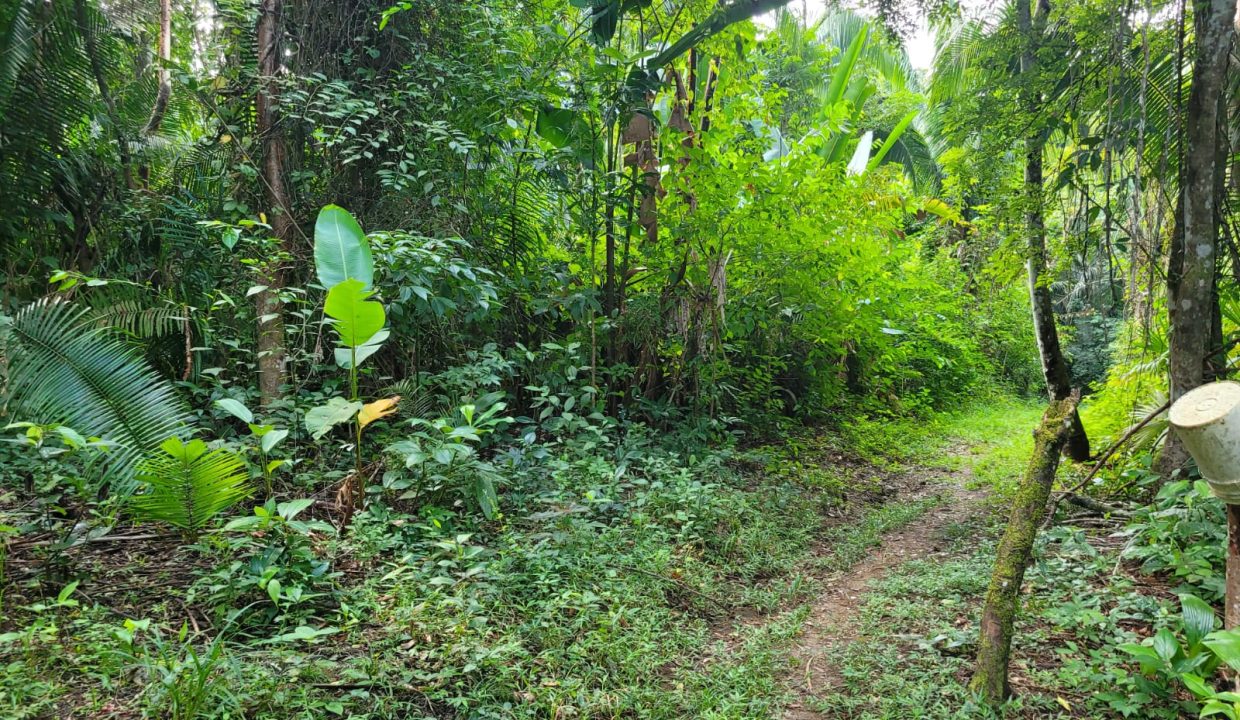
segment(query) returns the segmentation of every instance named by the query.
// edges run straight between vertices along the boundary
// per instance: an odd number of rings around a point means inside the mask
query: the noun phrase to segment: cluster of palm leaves
[[[933,192],[941,176],[927,137],[927,110],[919,79],[904,50],[897,47],[869,20],[854,11],[842,10],[828,14],[812,25],[805,26],[795,13],[783,11],[777,14],[774,32],[788,52],[799,60],[773,73],[771,80],[818,104],[809,113],[825,112],[846,100],[848,109],[845,127],[830,133],[816,127],[800,140],[786,139],[778,128],[767,128],[772,144],[767,158],[783,157],[794,143],[813,140],[818,143],[818,152],[832,162],[848,162],[856,174],[885,162],[900,164],[916,189]],[[921,100],[892,118],[868,111],[867,102],[881,92],[885,97],[900,92]],[[829,64],[825,75],[817,71],[825,53]]]
[[[131,504],[140,517],[163,521],[192,534],[201,529],[208,519],[248,494],[248,479],[241,459],[229,451],[208,452],[202,440],[183,441],[192,433],[192,413],[175,388],[146,362],[110,326],[99,324],[99,312],[52,297],[27,305],[11,317],[0,316],[0,358],[4,372],[0,379],[0,394],[7,417],[25,422],[65,425],[86,436],[99,438],[107,450],[92,458],[87,470],[99,491],[122,501],[138,492]]]

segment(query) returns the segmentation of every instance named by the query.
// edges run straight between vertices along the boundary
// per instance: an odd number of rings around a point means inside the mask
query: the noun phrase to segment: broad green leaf
[[[1182,614],[1186,637],[1190,647],[1195,646],[1205,637],[1215,630],[1217,624],[1214,612],[1210,605],[1195,595],[1185,593],[1180,596],[1182,607]]]
[[[616,30],[621,8],[621,0],[595,0],[592,6],[592,17],[591,34],[594,41],[600,45],[605,45],[612,39]]]
[[[487,519],[493,519],[497,516],[499,507],[498,497],[491,477],[486,473],[479,473],[475,481],[475,496],[480,508]]]
[[[314,503],[314,499],[310,498],[300,498],[280,503],[277,506],[277,513],[286,520],[293,520],[302,512],[309,508]]]
[[[579,127],[583,122],[578,111],[570,109],[545,105],[538,110],[535,128],[538,135],[560,149],[570,145],[575,135],[579,134]]]
[[[390,334],[385,328],[357,348],[335,348],[334,357],[338,366],[346,370],[351,369],[355,359],[359,367],[371,356],[380,350]]]
[[[281,429],[279,430],[273,430],[263,435],[261,441],[261,446],[264,453],[268,453],[289,435],[288,429]]]
[[[1184,673],[1180,675],[1181,680],[1190,691],[1198,698],[1207,698],[1213,695],[1213,690],[1209,688],[1203,678],[1191,673]]]
[[[1213,632],[1206,636],[1204,643],[1223,662],[1235,670],[1240,670],[1240,632],[1231,630],[1222,630]]]
[[[1166,628],[1162,628],[1155,635],[1153,639],[1153,647],[1158,656],[1165,661],[1170,662],[1180,653],[1181,649],[1178,641],[1173,633]]]
[[[86,446],[89,442],[82,435],[72,428],[62,425],[58,425],[54,430],[59,434],[66,445],[73,448],[81,448]]]
[[[249,424],[254,422],[254,417],[252,411],[240,401],[230,398],[224,398],[215,401],[214,405],[218,408],[239,419]]]
[[[374,292],[366,290],[361,281],[354,279],[347,279],[330,288],[323,310],[334,322],[334,326],[340,337],[341,344],[351,348],[358,348],[364,345],[383,329],[386,318],[383,307],[380,303],[368,299]]]
[[[246,530],[251,530],[263,524],[265,518],[253,515],[235,518],[231,520],[222,527],[223,531]]]
[[[919,110],[912,110],[906,114],[896,126],[888,135],[883,142],[878,151],[868,163],[867,168],[872,169],[882,163],[886,156],[898,141],[918,114]]]
[[[944,219],[957,224],[965,224],[965,221],[959,212],[940,199],[936,198],[928,198],[921,202],[920,209]]]
[[[352,279],[359,281],[365,290],[373,286],[373,261],[368,242],[360,225],[350,213],[337,205],[328,205],[321,210],[316,221],[315,230],[314,252],[317,275],[320,283],[326,288],[333,288],[345,280]]]
[[[603,151],[601,141],[592,130],[588,116],[581,111],[544,104],[539,110],[535,122],[535,129],[538,135],[559,149],[571,149],[577,160],[587,167],[592,166],[596,157],[602,157]]]
[[[1237,716],[1234,709],[1230,706],[1217,700],[1210,700],[1204,704],[1199,716],[1202,718],[1217,715],[1222,715],[1233,720],[1237,720]]]
[[[868,39],[870,30],[867,25],[854,39],[846,50],[834,70],[823,100],[825,105],[833,105],[842,99],[845,91],[849,84],[859,56]]]
[[[312,642],[319,638],[340,632],[339,628],[330,626],[318,629],[303,625],[297,627],[294,631],[280,635],[263,642],[273,643],[305,641],[306,642]]]
[[[340,397],[333,397],[326,404],[311,409],[306,413],[304,422],[307,429],[316,440],[320,439],[337,425],[351,421],[362,408],[362,404],[358,402],[352,402]]]
[[[69,599],[76,590],[80,583],[80,580],[74,580],[67,584],[58,594],[57,599],[57,603],[62,605],[67,603]]]

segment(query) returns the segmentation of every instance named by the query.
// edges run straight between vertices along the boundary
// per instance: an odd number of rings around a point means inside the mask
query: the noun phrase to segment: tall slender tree
[[[1218,149],[1227,139],[1220,120],[1220,99],[1225,88],[1230,52],[1235,34],[1236,0],[1193,0],[1193,14],[1195,34],[1192,82],[1186,109],[1183,158],[1176,218],[1170,248],[1167,278],[1167,300],[1170,329],[1169,354],[1170,397],[1172,401],[1206,381],[1206,364],[1211,353],[1212,322],[1217,313],[1216,272],[1221,195],[1218,175],[1224,170]],[[1158,465],[1164,473],[1174,472],[1188,460],[1187,452],[1177,438],[1169,436]]]
[[[1026,261],[1033,321],[1044,376],[1051,401],[1062,401],[1072,394],[1072,377],[1062,350],[1056,324],[1048,270],[1044,213],[1043,159],[1045,141],[1045,122],[1037,122],[1046,115],[1039,79],[1038,53],[1050,9],[1049,0],[1039,0],[1036,9],[1030,0],[1018,0],[1015,6],[1017,23],[1023,42],[1019,66],[1022,82],[1022,104],[1031,128],[1024,140],[1025,159],[1024,178],[1025,226],[1027,246]],[[1079,417],[1074,409],[1071,418],[1072,427],[1065,450],[1073,460],[1082,461],[1090,458],[1089,441]]]
[[[172,33],[172,13],[171,0],[160,0],[160,21],[157,45],[159,66],[157,70],[158,78],[158,87],[157,94],[150,117],[143,131],[147,136],[159,131],[170,101],[172,91],[170,71],[168,66],[171,61]]]
[[[295,227],[285,180],[286,150],[283,132],[279,125],[276,109],[279,98],[278,76],[281,64],[282,30],[281,24],[282,0],[262,0],[256,29],[259,79],[256,97],[256,129],[262,145],[261,175],[272,233],[280,249],[285,252],[291,248]],[[267,404],[279,398],[285,375],[285,353],[283,305],[279,294],[284,282],[284,271],[278,259],[266,265],[264,281],[265,289],[257,294],[258,338],[257,349],[260,393],[263,403]]]

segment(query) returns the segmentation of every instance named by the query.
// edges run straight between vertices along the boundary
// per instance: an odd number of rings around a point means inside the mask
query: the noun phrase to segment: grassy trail
[[[874,612],[876,601],[887,607],[920,600],[914,586],[907,593],[878,598],[873,587],[905,572],[911,563],[949,564],[966,550],[960,540],[972,536],[989,520],[992,498],[1002,497],[1022,468],[1032,443],[1029,433],[1041,410],[1037,405],[1004,401],[983,405],[918,426],[857,424],[850,440],[877,467],[889,467],[888,484],[898,490],[885,504],[873,509],[857,523],[847,523],[819,540],[809,564],[811,576],[818,593],[810,602],[787,612],[801,619],[799,637],[788,648],[789,662],[785,682],[790,692],[779,717],[789,720],[848,717],[865,712],[864,702],[852,697],[856,684],[845,659],[876,629],[868,626],[863,615]],[[863,556],[854,559],[842,558],[839,537],[869,537]],[[904,508],[897,522],[887,523],[880,533],[865,532],[868,517],[891,516],[893,508]],[[889,673],[901,673],[898,661],[884,670]]]

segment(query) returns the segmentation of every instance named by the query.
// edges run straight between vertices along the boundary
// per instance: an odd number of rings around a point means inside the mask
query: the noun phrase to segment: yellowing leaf
[[[382,399],[364,405],[358,416],[358,420],[360,427],[364,429],[367,425],[374,421],[393,414],[397,412],[396,406],[401,399],[400,395]]]
[[[1056,696],[1057,701],[1066,711],[1071,712],[1072,710],[1070,703],[1060,696]]]

